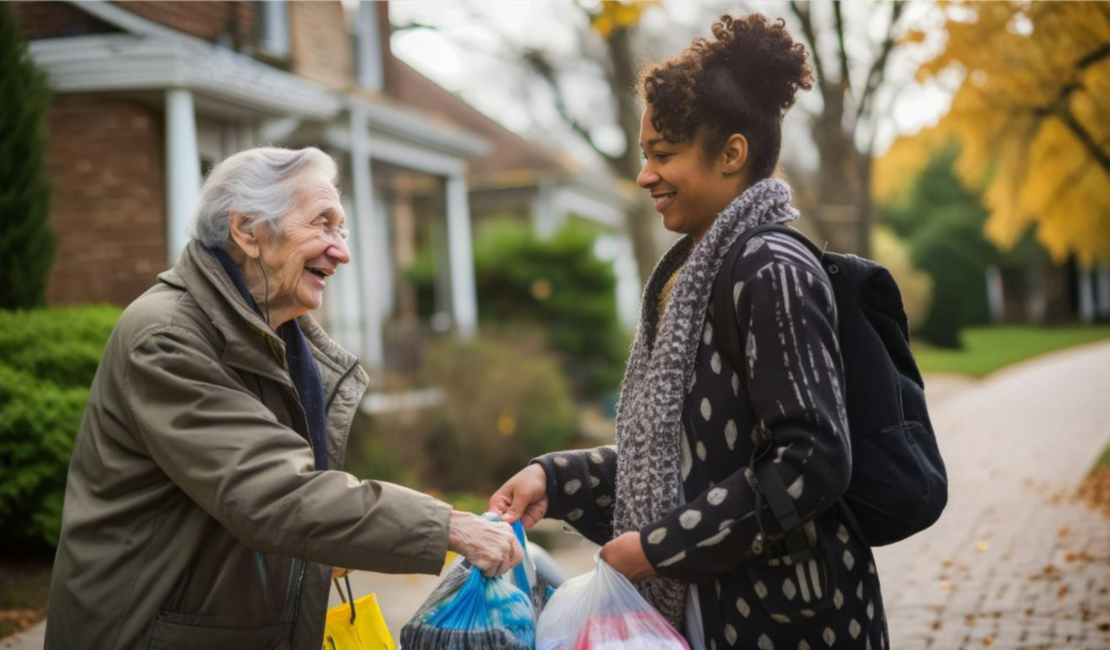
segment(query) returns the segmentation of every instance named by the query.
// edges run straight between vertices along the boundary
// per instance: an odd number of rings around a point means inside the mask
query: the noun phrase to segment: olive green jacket
[[[46,648],[320,649],[332,566],[391,573],[439,573],[446,553],[449,505],[392,483],[359,480],[342,470],[351,423],[369,380],[356,359],[332,341],[309,315],[298,319],[321,374],[327,400],[328,471],[315,471],[305,416],[286,366],[284,344],[246,303],[213,255],[192,241],[173,269],[126,309],[109,340],[93,384],[69,469],[61,535],[53,573],[46,633]]]

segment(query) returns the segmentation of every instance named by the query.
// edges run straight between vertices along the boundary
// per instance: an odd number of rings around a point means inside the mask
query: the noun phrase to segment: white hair
[[[306,168],[316,170],[335,185],[338,175],[336,162],[318,148],[310,147],[296,150],[273,147],[260,147],[240,152],[229,157],[214,167],[201,188],[193,235],[202,244],[211,248],[221,248],[231,251],[236,247],[230,232],[230,218],[232,211],[247,215],[251,228],[266,224],[274,234],[281,234],[283,217],[297,207],[299,201],[297,176]]]

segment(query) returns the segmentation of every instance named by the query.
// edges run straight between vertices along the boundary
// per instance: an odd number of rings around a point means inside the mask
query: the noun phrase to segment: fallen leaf
[[[947,558],[942,563],[944,567],[949,568],[953,566],[956,562],[957,561],[953,558]]]
[[[1067,537],[1070,533],[1070,527],[1064,524],[1058,531],[1058,536],[1062,538]]]
[[[1069,591],[1069,589],[1066,585],[1061,587],[1060,588],[1057,593],[1058,597],[1062,598],[1066,596]]]
[[[976,547],[978,552],[983,552],[987,551],[989,546],[987,541],[979,541]]]
[[[951,581],[946,580],[939,583],[938,588],[944,591],[950,591],[953,589],[953,585]]]
[[[993,636],[987,636],[982,639],[982,646],[987,647],[992,646],[994,642]]]

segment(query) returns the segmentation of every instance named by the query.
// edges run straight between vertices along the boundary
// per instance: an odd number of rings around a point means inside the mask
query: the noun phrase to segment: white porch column
[[[379,279],[375,277],[380,257],[380,247],[379,234],[383,229],[376,221],[385,217],[374,209],[372,177],[366,119],[363,108],[357,104],[352,104],[350,110],[351,154],[351,172],[355,213],[351,216],[356,223],[354,228],[355,242],[359,256],[358,269],[362,275],[360,303],[363,313],[364,363],[371,370],[381,370],[384,364],[380,287]]]
[[[617,288],[616,286],[618,314],[622,326],[629,331],[635,330],[639,315],[642,290],[637,264],[631,240],[627,235],[621,235],[618,240],[619,244],[617,257],[614,261],[614,269],[617,279]]]
[[[1078,289],[1079,297],[1079,312],[1080,322],[1087,324],[1095,322],[1095,289],[1093,280],[1094,270],[1081,264],[1078,267],[1079,285]]]
[[[324,298],[324,307],[327,317],[326,329],[331,337],[352,354],[360,358],[364,357],[362,337],[362,316],[359,297],[359,275],[360,261],[353,241],[349,243],[352,253],[352,258],[350,264],[340,267],[335,275],[327,281],[327,288]],[[352,233],[357,233],[356,214],[350,195],[344,195],[341,199],[344,211],[348,216],[348,226]],[[343,187],[352,187],[349,170],[344,170]]]
[[[1096,278],[1097,292],[1096,301],[1097,305],[1096,312],[1099,318],[1106,318],[1110,317],[1110,267],[1104,265],[1096,266]]]
[[[532,202],[532,215],[535,232],[540,239],[547,239],[554,235],[566,220],[566,213],[560,213],[555,203],[557,188],[550,178],[542,178],[539,183],[536,194]]]
[[[446,184],[448,239],[452,288],[451,293],[454,320],[459,333],[464,338],[470,338],[477,332],[477,304],[470,219],[466,178],[463,173],[448,175]]]
[[[195,111],[191,91],[177,88],[167,90],[165,95],[166,176],[167,224],[167,253],[169,265],[173,265],[189,240],[200,187],[200,168]]]

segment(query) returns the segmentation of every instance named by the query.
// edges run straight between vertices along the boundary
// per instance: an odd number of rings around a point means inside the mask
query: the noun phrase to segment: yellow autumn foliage
[[[950,136],[944,129],[937,127],[926,127],[914,135],[895,140],[887,151],[873,166],[872,177],[872,195],[875,201],[881,205],[903,207],[902,203],[908,199],[908,193],[912,189],[913,181],[938,152],[951,142]]]
[[[1031,226],[1040,242],[1058,262],[1073,254],[1084,264],[1110,263],[1110,2],[944,2],[948,42],[944,51],[918,71],[922,79],[956,68],[964,72],[964,80],[954,96],[949,114],[934,128],[897,142],[876,166],[875,195],[880,202],[896,201],[901,187],[921,169],[938,146],[954,140],[961,148],[955,171],[965,185],[980,192],[990,214],[985,234],[1000,247],[1011,248]]]
[[[602,37],[607,39],[614,30],[621,27],[628,27],[637,23],[645,9],[659,2],[652,0],[638,0],[627,2],[612,0],[603,0],[600,11],[591,19],[591,25]]]

